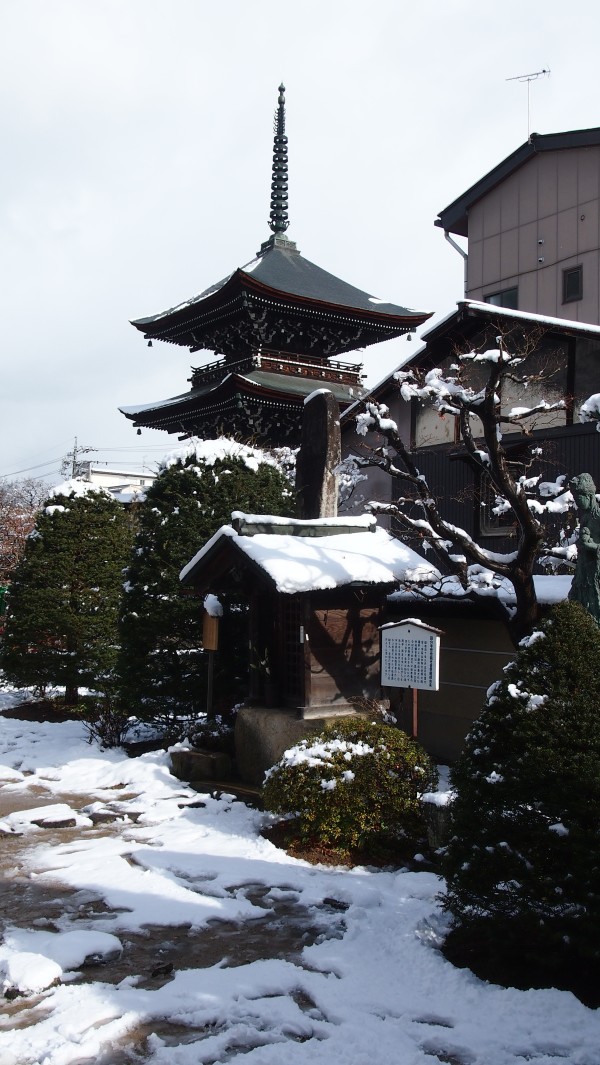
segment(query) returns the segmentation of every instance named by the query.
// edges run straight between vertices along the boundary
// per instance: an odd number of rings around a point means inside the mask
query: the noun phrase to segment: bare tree
[[[376,431],[384,441],[352,459],[357,477],[363,467],[376,466],[399,480],[403,493],[391,504],[369,503],[371,511],[392,513],[398,526],[433,557],[436,567],[433,577],[407,582],[413,591],[431,594],[470,596],[497,594],[508,583],[514,591],[516,608],[508,611],[507,623],[515,642],[532,629],[540,615],[533,577],[536,561],[569,563],[577,554],[571,542],[548,543],[545,516],[571,508],[572,498],[563,476],[553,483],[542,481],[542,475],[533,471],[542,450],[531,443],[526,467],[515,470],[503,442],[504,431],[518,431],[526,438],[550,414],[567,406],[564,396],[551,403],[541,396],[555,392],[556,360],[539,356],[539,338],[531,338],[512,352],[503,336],[497,336],[494,350],[458,354],[446,375],[439,367],[429,370],[409,369],[395,374],[403,399],[431,405],[437,413],[457,418],[462,445],[472,468],[485,476],[496,497],[495,513],[510,513],[515,527],[515,549],[502,554],[485,549],[466,531],[445,519],[425,477],[385,406],[367,401],[357,419],[357,431],[361,436]],[[533,400],[529,406],[513,404],[510,397],[529,397]]]
[[[0,480],[0,584],[8,583],[23,552],[26,539],[34,527],[39,510],[48,493],[48,487],[43,481],[33,478],[16,481]]]

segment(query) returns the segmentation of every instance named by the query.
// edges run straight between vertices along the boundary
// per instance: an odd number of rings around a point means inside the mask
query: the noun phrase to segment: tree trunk
[[[512,578],[513,585],[516,597],[516,611],[513,617],[509,620],[508,627],[510,635],[516,648],[522,638],[530,634],[538,622],[540,615],[540,610],[532,574],[521,571],[517,571]]]
[[[67,686],[65,690],[65,706],[73,706],[77,705],[78,701],[78,686]]]

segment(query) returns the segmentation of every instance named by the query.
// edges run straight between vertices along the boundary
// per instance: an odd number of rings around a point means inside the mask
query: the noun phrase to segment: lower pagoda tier
[[[244,358],[233,362],[222,360],[194,370],[191,380],[192,388],[184,394],[154,403],[120,408],[122,413],[136,426],[163,430],[183,437],[194,436],[209,438],[224,435],[256,440],[274,446],[297,446],[300,441],[302,416],[306,397],[319,388],[326,388],[333,393],[342,411],[366,392],[362,384],[361,366],[337,362],[313,362],[304,357],[272,352]]]

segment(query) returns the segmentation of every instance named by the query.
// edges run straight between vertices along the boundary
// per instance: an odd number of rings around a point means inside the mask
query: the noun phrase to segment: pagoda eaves
[[[223,364],[210,364],[197,373],[203,373],[187,393],[154,403],[120,408],[122,413],[137,427],[154,428],[186,437],[194,435],[209,438],[224,435],[258,439],[277,445],[282,444],[297,445],[304,399],[319,386],[332,391],[342,411],[365,393],[358,368],[336,363],[318,367],[305,361],[277,359],[274,355],[251,357],[232,365],[229,372],[223,370]]]
[[[161,340],[188,347],[192,353],[201,349],[231,357],[268,348],[286,352],[301,352],[326,359],[416,330],[430,315],[382,301],[334,276],[303,257],[292,242],[276,237],[256,258],[192,299],[162,313],[132,322],[149,340]]]

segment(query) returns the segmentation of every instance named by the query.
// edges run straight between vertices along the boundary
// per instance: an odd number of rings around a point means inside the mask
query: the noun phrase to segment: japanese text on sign
[[[382,630],[382,669],[381,682],[383,686],[407,687],[422,689],[437,690],[439,686],[439,638],[434,632],[425,632],[407,625],[398,628],[392,627]]]

